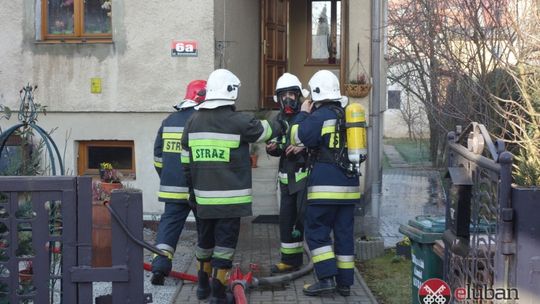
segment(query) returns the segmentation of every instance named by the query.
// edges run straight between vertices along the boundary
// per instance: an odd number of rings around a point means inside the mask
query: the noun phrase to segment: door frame
[[[348,82],[348,72],[349,60],[348,51],[349,43],[348,39],[349,35],[349,19],[348,15],[349,11],[349,0],[341,0],[341,42],[340,40],[341,47],[341,51],[339,68],[340,70],[339,74],[340,78],[340,89],[343,96],[344,90],[344,84]],[[260,52],[259,75],[259,92],[258,109],[264,108],[264,101],[265,97],[264,95],[265,89],[264,85],[265,69],[264,60],[266,42],[264,38],[265,32],[265,18],[266,0],[261,0],[260,19]],[[286,53],[287,57],[286,62],[286,71],[288,71],[289,65],[289,34],[290,0],[283,0],[286,2],[287,10],[286,18],[287,32],[287,44]]]
[[[259,74],[259,92],[258,109],[265,109],[265,66],[266,40],[264,39],[265,35],[265,22],[266,2],[267,0],[261,0],[260,5],[260,51]],[[287,35],[285,43],[286,43],[285,52],[286,59],[285,60],[285,71],[288,71],[289,59],[289,26],[290,4],[290,0],[284,0],[286,7],[286,15],[285,19],[286,29],[286,35]],[[275,106],[266,110],[278,109]]]

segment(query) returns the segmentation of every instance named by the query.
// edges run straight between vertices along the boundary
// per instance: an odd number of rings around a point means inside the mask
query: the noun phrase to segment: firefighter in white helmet
[[[303,263],[303,216],[301,208],[305,199],[305,184],[307,177],[306,163],[307,157],[306,148],[290,145],[290,136],[285,135],[273,139],[267,145],[266,150],[269,155],[280,157],[278,177],[280,189],[280,211],[279,216],[281,261],[271,267],[271,273],[283,273],[298,269]],[[277,81],[274,99],[280,106],[280,116],[290,124],[295,124],[303,98],[307,97],[309,92],[302,88],[302,84],[296,76],[285,72]]]
[[[304,286],[303,292],[310,296],[315,296],[336,291],[343,296],[350,296],[350,287],[353,283],[354,265],[354,245],[353,234],[355,205],[360,201],[359,173],[349,161],[346,148],[345,119],[343,108],[346,104],[346,99],[340,95],[339,81],[333,73],[327,70],[321,70],[314,74],[309,82],[312,102],[303,104],[299,116],[298,123],[291,126],[291,144],[298,145],[302,144],[309,148],[311,169],[307,187],[307,205],[305,213],[305,238],[311,253],[318,281],[312,284]],[[332,230],[334,236],[333,241],[330,235]]]
[[[200,224],[198,243],[195,253],[198,261],[210,261],[213,270],[210,303],[226,303],[227,273],[231,267],[238,239],[241,217],[252,215],[251,205],[252,201],[252,183],[249,153],[249,143],[264,142],[287,131],[285,125],[277,121],[256,120],[252,115],[235,111],[235,104],[240,88],[240,80],[228,70],[218,69],[211,73],[208,79],[206,89],[206,100],[197,107],[198,110],[186,124],[182,138],[182,147],[190,153],[190,164],[187,168],[187,178],[193,188],[196,201],[197,214]]]

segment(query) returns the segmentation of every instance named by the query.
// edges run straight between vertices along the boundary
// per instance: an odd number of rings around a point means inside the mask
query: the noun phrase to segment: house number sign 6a
[[[198,52],[197,43],[196,41],[179,41],[173,40],[171,46],[171,56],[174,57],[184,57],[189,56],[194,57],[198,56]]]

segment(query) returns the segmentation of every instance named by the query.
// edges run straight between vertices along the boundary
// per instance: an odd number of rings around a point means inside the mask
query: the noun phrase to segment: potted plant
[[[112,164],[107,162],[100,163],[100,177],[101,181],[100,185],[101,189],[106,196],[110,196],[112,189],[118,189],[122,188],[121,178],[122,174],[118,170],[113,168]]]
[[[356,71],[356,76],[350,77],[350,81],[344,85],[347,96],[352,97],[362,98],[368,96],[372,86],[370,82],[365,68],[360,60],[360,46],[358,42],[357,47],[357,54],[356,59],[354,63],[349,71],[349,76],[353,70]]]
[[[411,242],[409,238],[408,237],[404,237],[402,240],[397,243],[396,244],[396,255],[406,257],[404,258],[411,259]]]
[[[361,73],[357,74],[355,79],[352,79],[349,83],[345,84],[345,89],[347,96],[352,97],[362,98],[367,96],[369,93],[371,89],[372,85],[368,82],[368,78],[365,74]]]

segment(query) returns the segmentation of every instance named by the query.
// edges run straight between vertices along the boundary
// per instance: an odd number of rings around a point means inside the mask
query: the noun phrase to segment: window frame
[[[306,66],[324,66],[339,67],[341,63],[341,59],[344,51],[340,49],[341,53],[339,58],[335,58],[335,63],[329,63],[329,58],[325,59],[313,59],[312,56],[312,2],[331,1],[330,17],[331,21],[330,28],[331,35],[336,35],[336,49],[337,47],[337,34],[338,36],[337,27],[337,1],[341,2],[342,8],[344,4],[342,0],[308,0],[307,7],[307,19],[306,46]],[[341,25],[343,28],[343,16],[341,16]]]
[[[48,27],[49,23],[48,16],[48,0],[41,0],[41,41],[51,43],[112,43],[112,15],[111,18],[111,33],[84,33],[84,19],[85,15],[84,4],[84,0],[74,0],[73,3],[74,6],[73,11],[73,34],[52,34],[48,33]]]
[[[82,140],[78,142],[78,149],[77,174],[80,176],[84,175],[95,176],[99,177],[99,169],[88,168],[88,148],[93,147],[128,147],[132,149],[131,169],[117,169],[128,179],[132,177],[135,178],[136,174],[136,167],[135,146],[134,141],[130,140]]]

